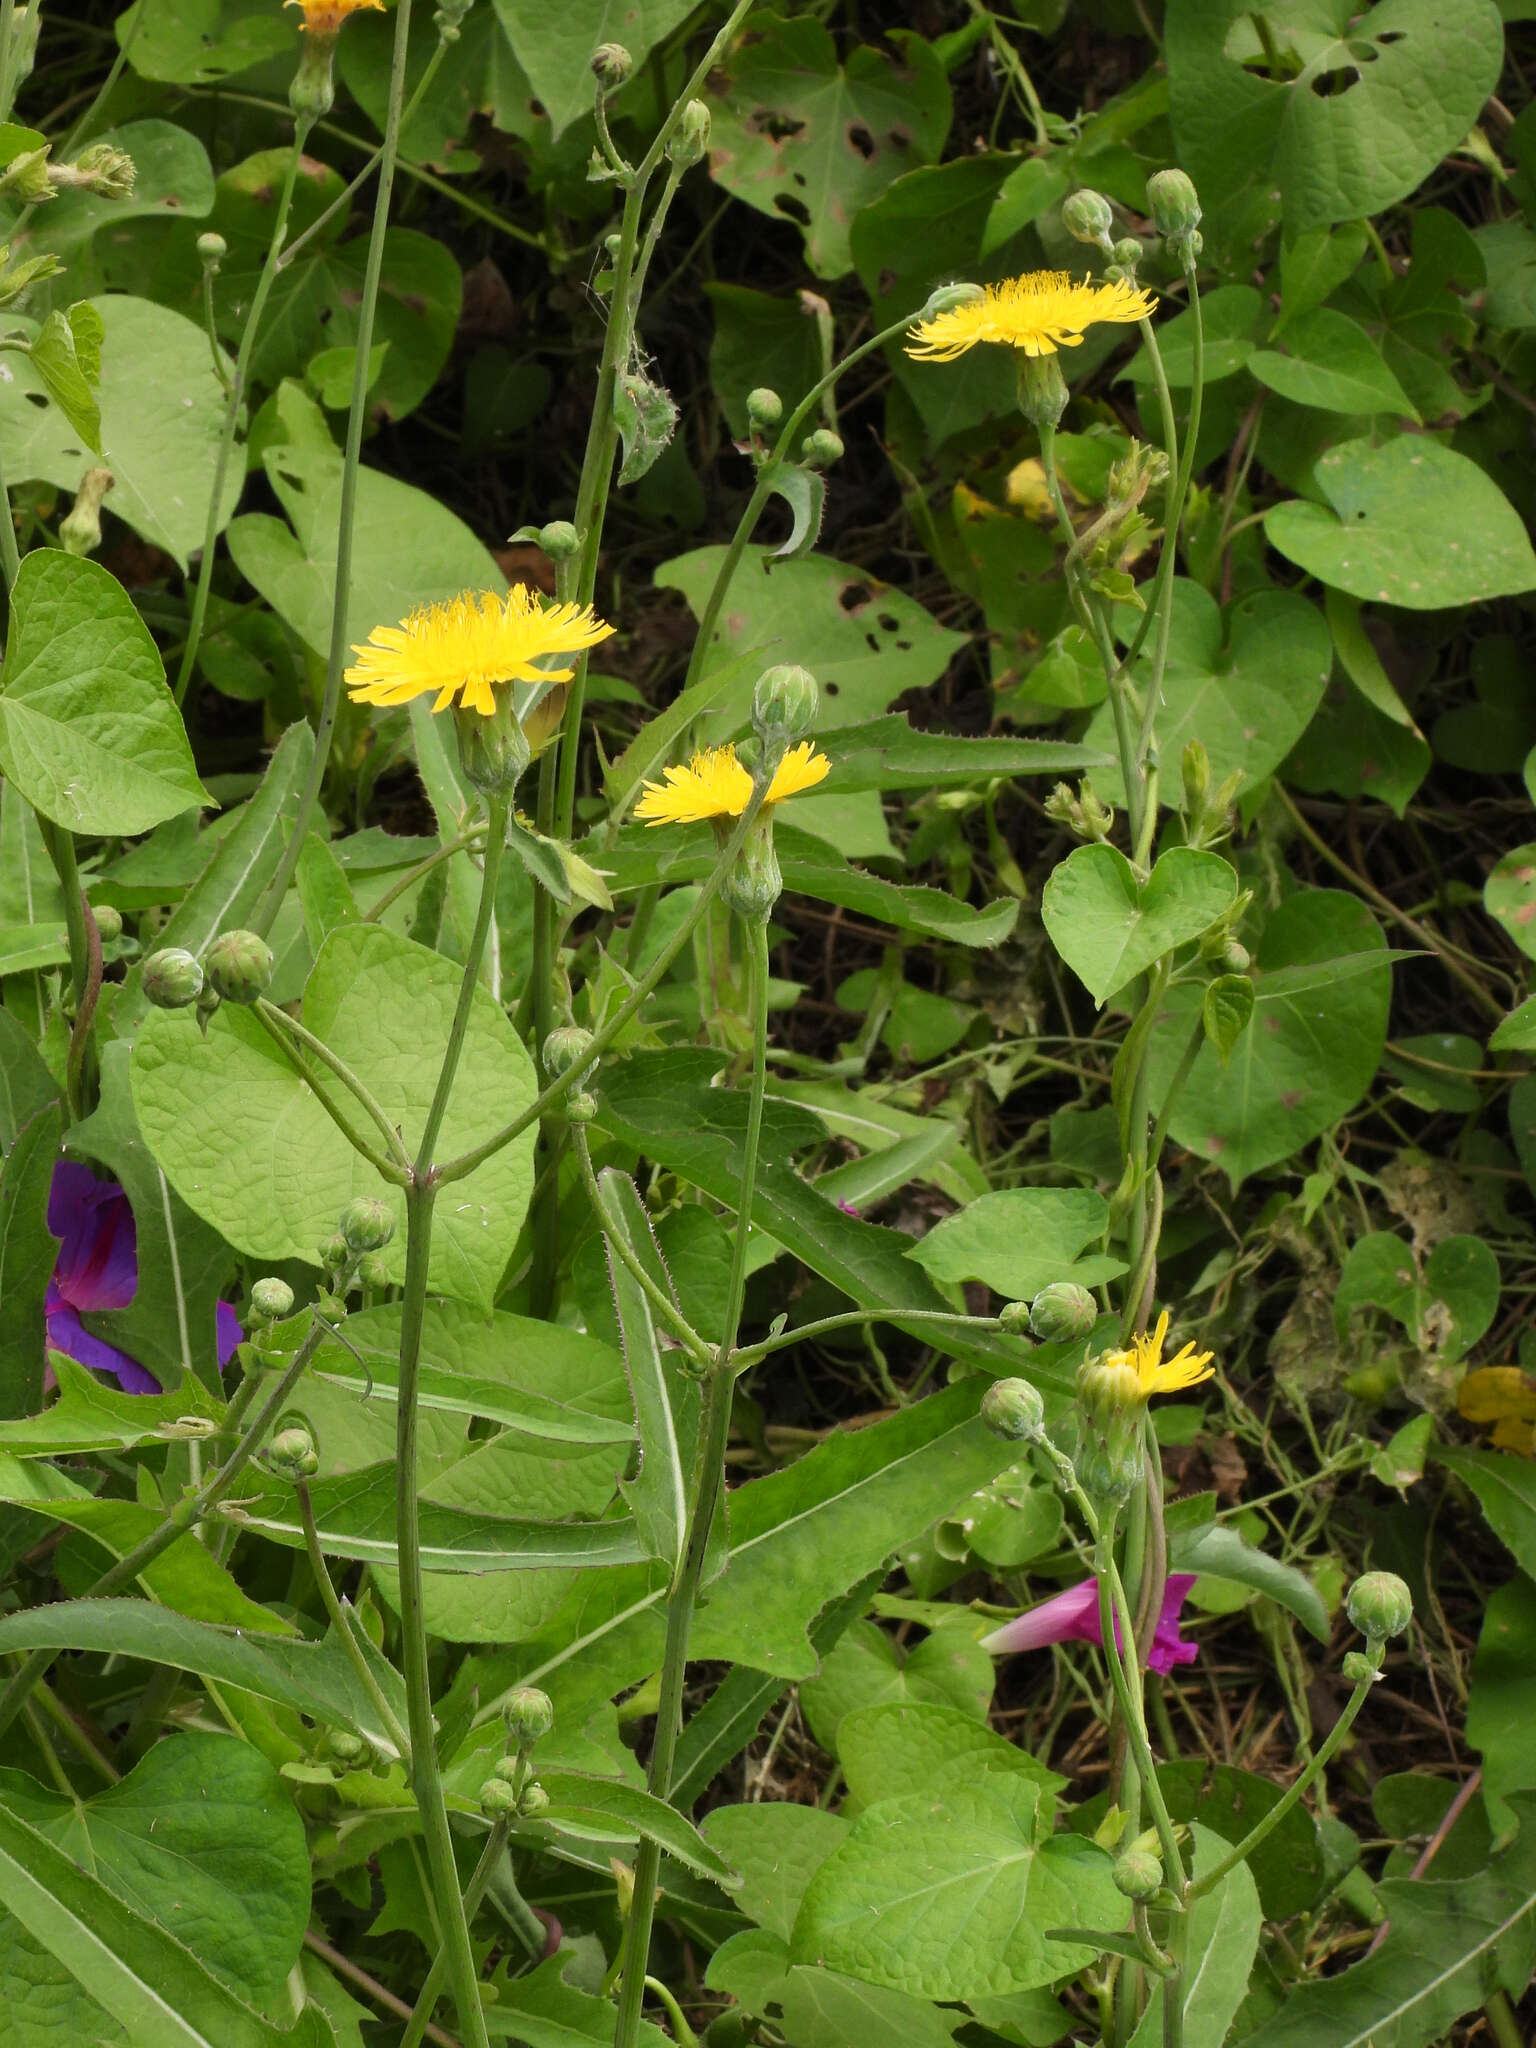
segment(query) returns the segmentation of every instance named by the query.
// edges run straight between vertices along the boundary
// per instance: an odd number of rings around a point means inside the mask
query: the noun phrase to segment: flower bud
[[[527,1777],[529,1768],[525,1761],[516,1755],[505,1755],[497,1760],[493,1767],[493,1776],[518,1787]]]
[[[274,964],[274,956],[269,946],[254,932],[236,929],[219,935],[205,952],[204,964],[209,984],[222,999],[241,1005],[252,1004],[270,986]]]
[[[829,428],[818,428],[803,440],[801,446],[802,459],[807,466],[818,469],[828,467],[840,459],[845,451],[844,444],[840,436]]]
[[[323,1748],[328,1757],[347,1765],[361,1764],[369,1758],[371,1753],[369,1744],[351,1730],[343,1728],[332,1728],[326,1731]]]
[[[1379,1642],[1406,1631],[1412,1619],[1413,1607],[1410,1589],[1400,1577],[1387,1572],[1372,1572],[1359,1577],[1350,1587],[1346,1597],[1346,1611],[1352,1624],[1371,1641]]]
[[[519,1797],[518,1810],[520,1817],[528,1819],[539,1818],[551,1805],[551,1797],[542,1785],[532,1781],[523,1789]]]
[[[124,198],[131,195],[135,186],[136,169],[133,159],[122,150],[104,142],[92,145],[83,151],[74,163],[50,166],[49,178],[56,186],[88,189],[97,196],[108,199]]]
[[[1158,1856],[1149,1850],[1132,1847],[1115,1860],[1112,1870],[1113,1882],[1122,1895],[1136,1901],[1144,1901],[1152,1897],[1163,1884],[1163,1869]]]
[[[534,1686],[519,1686],[509,1694],[503,1706],[503,1717],[509,1740],[520,1748],[528,1748],[548,1734],[554,1726],[554,1707],[548,1695]]]
[[[482,1813],[489,1819],[493,1820],[517,1814],[519,1807],[518,1793],[512,1785],[496,1776],[484,1781],[479,1791],[478,1798]]]
[[[1049,1342],[1072,1342],[1091,1334],[1098,1315],[1097,1305],[1090,1291],[1077,1283],[1057,1282],[1049,1285],[1034,1297],[1029,1311],[1030,1329],[1037,1338]]]
[[[386,1204],[377,1198],[355,1197],[344,1209],[339,1220],[339,1231],[349,1251],[355,1253],[368,1253],[380,1251],[389,1244],[395,1233],[394,1217]]]
[[[92,905],[92,914],[99,936],[103,943],[110,943],[121,937],[124,927],[121,913],[116,907],[109,904]]]
[[[1018,356],[1018,403],[1020,412],[1038,431],[1055,429],[1067,407],[1069,396],[1056,351],[1040,357]]]
[[[1220,957],[1222,966],[1228,973],[1239,974],[1247,973],[1252,963],[1250,951],[1239,941],[1229,937],[1223,945]]]
[[[545,554],[557,561],[574,557],[579,550],[580,542],[578,531],[572,522],[565,520],[556,520],[546,524],[538,532],[538,544]]]
[[[712,124],[710,111],[705,102],[691,98],[685,105],[677,128],[667,144],[667,155],[673,163],[684,169],[701,161],[709,146]]]
[[[1157,173],[1147,181],[1147,203],[1155,229],[1165,240],[1176,241],[1197,227],[1203,215],[1195,188],[1187,175],[1181,169],[1171,168]]]
[[[602,44],[593,53],[589,64],[601,90],[605,92],[615,90],[629,78],[634,68],[634,61],[629,49],[616,42]]]
[[[18,205],[34,205],[48,201],[55,196],[55,185],[68,181],[53,178],[48,160],[50,147],[44,146],[33,150],[24,151],[13,157],[0,176],[0,192],[10,201]]]
[[[153,1006],[170,1009],[185,1008],[195,1003],[204,989],[204,975],[202,967],[190,953],[181,948],[167,948],[153,953],[144,963],[142,982],[144,996]]]
[[[980,1410],[981,1420],[989,1432],[1007,1441],[1030,1441],[1039,1437],[1044,1427],[1044,1404],[1040,1391],[1031,1383],[1019,1377],[995,1381],[983,1395]]]
[[[198,236],[195,245],[197,255],[205,267],[214,268],[222,262],[227,253],[227,240],[216,231],[206,231]]]
[[[283,1320],[292,1314],[295,1304],[294,1292],[287,1282],[276,1276],[268,1276],[257,1280],[252,1287],[250,1297],[250,1315],[252,1320],[259,1323],[269,1323]]]
[[[1377,1663],[1369,1653],[1356,1650],[1348,1652],[1342,1660],[1341,1671],[1346,1681],[1353,1686],[1377,1682],[1383,1675]]]
[[[82,557],[90,554],[102,543],[101,514],[102,499],[115,483],[114,474],[106,467],[94,466],[86,470],[76,495],[74,505],[60,524],[59,537],[63,549],[70,554]]]
[[[1062,223],[1071,235],[1079,242],[1109,250],[1113,216],[1109,202],[1096,191],[1085,188],[1070,195],[1062,205]]]
[[[336,1272],[352,1263],[352,1253],[344,1237],[337,1233],[322,1241],[316,1250],[319,1261],[328,1272]]]
[[[391,1284],[391,1275],[386,1262],[375,1253],[367,1253],[358,1262],[358,1279],[365,1290],[371,1293],[380,1293]]]
[[[753,430],[758,431],[778,424],[783,414],[783,404],[779,395],[769,387],[757,387],[748,393],[746,404],[749,424]]]
[[[553,1079],[576,1073],[579,1081],[586,1081],[595,1069],[594,1063],[589,1062],[587,1056],[594,1041],[592,1032],[574,1025],[558,1027],[549,1033],[544,1042],[542,1053],[545,1072]]]
[[[721,885],[721,896],[749,923],[766,924],[782,892],[782,876],[774,847],[771,811],[760,813]]]
[[[776,746],[781,750],[810,733],[814,728],[819,708],[819,690],[815,679],[806,669],[796,666],[777,666],[762,672],[754,687],[751,716],[754,730],[766,749]]]
[[[981,286],[968,282],[957,282],[935,288],[915,318],[918,322],[929,322],[941,314],[983,298],[985,294]]]
[[[295,1426],[277,1432],[268,1448],[268,1461],[273,1467],[295,1479],[311,1477],[318,1469],[319,1461],[312,1436],[306,1428]]]
[[[1027,1338],[1032,1334],[1030,1327],[1030,1304],[1020,1301],[1009,1301],[1000,1308],[998,1319],[1001,1327],[1006,1333]]]
[[[1111,252],[1114,263],[1124,273],[1128,273],[1133,277],[1145,252],[1144,245],[1137,237],[1127,236],[1116,241]]]
[[[599,1107],[596,1096],[588,1091],[576,1091],[566,1099],[565,1113],[569,1122],[583,1124],[590,1123],[596,1117]]]

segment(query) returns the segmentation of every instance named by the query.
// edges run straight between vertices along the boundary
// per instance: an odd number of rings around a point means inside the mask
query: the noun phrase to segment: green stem
[[[195,1492],[172,1507],[164,1522],[96,1580],[82,1597],[105,1598],[136,1579],[143,1571],[225,1499],[283,1409],[325,1334],[326,1326],[316,1319],[290,1362],[223,1465]],[[30,1653],[0,1697],[0,1736],[8,1729],[35,1686],[51,1666],[58,1651],[47,1647]]]
[[[359,1644],[354,1623],[337,1593],[321,1547],[308,1480],[299,1477],[294,1484],[310,1569],[333,1628],[365,1692],[380,1717],[380,1725],[403,1759],[409,1765],[410,1743],[408,1732],[400,1723]]]
[[[16,26],[16,0],[0,0],[0,121],[9,121],[16,89],[13,81],[13,54]]]
[[[317,1075],[307,1064],[300,1049],[272,1017],[280,1017],[284,1026],[293,1022],[269,1005],[259,1005],[254,1007],[257,1021],[312,1092],[321,1106],[355,1151],[385,1179],[402,1186],[407,1184],[410,1176],[372,1146],[354,1126]]]
[[[498,796],[487,799],[487,832],[479,904],[462,971],[458,997],[433,1098],[427,1114],[406,1199],[407,1246],[397,1385],[396,1505],[399,1606],[411,1760],[411,1784],[421,1819],[434,1899],[442,1926],[446,1969],[462,2030],[472,2048],[489,2048],[464,1900],[461,1896],[435,1740],[419,1527],[419,1380],[437,1178],[432,1159],[457,1074],[486,944],[493,924],[510,797]]]
[[[277,261],[287,229],[302,153],[311,124],[306,118],[297,119],[266,255],[242,331],[233,374],[228,383],[222,430],[215,463],[189,626],[174,687],[175,702],[181,707],[185,700],[201,639],[207,609],[229,466],[249,378],[250,364],[265,305],[277,273]]]
[[[1158,1833],[1167,1881],[1174,1890],[1182,1893],[1184,1878],[1182,1859],[1152,1758],[1141,1696],[1141,1676],[1135,1652],[1134,1619],[1106,1536],[1101,1533],[1096,1569],[1103,1648],[1126,1733]]]
[[[912,1311],[887,1307],[875,1309],[859,1309],[829,1316],[785,1330],[780,1335],[734,1350],[736,1371],[743,1371],[775,1352],[793,1345],[814,1340],[837,1330],[886,1321],[899,1328],[932,1324],[969,1327],[985,1332],[994,1332],[1002,1327],[998,1318],[970,1316],[962,1312],[942,1311]]]
[[[396,1536],[400,1618],[407,1707],[412,1788],[422,1825],[431,1887],[442,1930],[443,1955],[461,2030],[472,2048],[490,2048],[464,1905],[461,1895],[436,1748],[436,1727],[432,1704],[419,1529],[418,1458],[419,1384],[435,1189],[419,1180],[406,1195],[407,1249],[398,1371],[396,1462]],[[465,983],[472,991],[478,971],[477,952],[466,961]]]
[[[766,917],[747,919],[749,938],[748,1004],[753,1026],[752,1063],[747,1125],[726,1309],[719,1354],[722,1369],[730,1364],[736,1343],[745,1290],[747,1254],[755,1192],[766,1077],[768,954]]]
[[[700,894],[684,920],[626,1000],[595,1035],[586,1059],[596,1059],[617,1039],[677,958],[714,900],[723,879],[743,845],[761,807],[761,792],[755,790],[753,798],[700,890]],[[437,1185],[444,1185],[466,1176],[538,1120],[571,1085],[570,1075],[563,1075],[550,1082],[524,1111],[477,1147],[444,1164],[436,1173]]]
[[[483,837],[485,829],[483,821],[478,821],[408,870],[363,914],[363,922],[377,921],[394,902],[435,868],[458,852],[474,848]]]
[[[1187,1895],[1191,1902],[1210,1893],[1237,1864],[1247,1861],[1253,1852],[1294,1807],[1340,1748],[1378,1676],[1384,1647],[1381,1642],[1369,1642],[1367,1653],[1373,1660],[1373,1670],[1358,1682],[1335,1724],[1303,1770],[1276,1803],[1226,1856],[1190,1884]]]
[[[731,1413],[732,1371],[717,1365],[704,1383],[704,1411],[683,1566],[667,1603],[667,1624],[654,1743],[648,1771],[648,1788],[655,1797],[666,1799],[670,1792],[678,1737],[692,1620],[700,1586],[721,1482]],[[635,2048],[641,2018],[661,1857],[660,1846],[650,1837],[641,1837],[635,1861],[633,1896],[623,1938],[622,1982],[614,2035],[614,2048]]]
[[[366,421],[372,343],[403,111],[405,71],[412,0],[397,0],[389,95],[375,201],[357,317],[354,375],[342,472],[334,575],[332,626],[323,699],[315,737],[314,752],[288,840],[278,867],[252,918],[252,928],[264,936],[269,930],[291,881],[323,783],[338,711],[348,640],[352,561],[361,442]]]
[[[463,1902],[466,1918],[471,1921],[484,1897],[492,1876],[505,1849],[510,1822],[509,1816],[497,1816],[490,1830],[475,1869],[464,1891]],[[447,1974],[444,1956],[440,1951],[434,1958],[400,2042],[400,2048],[418,2048],[428,2030],[432,2010]]]
[[[829,369],[796,406],[778,434],[773,451],[763,459],[749,500],[736,526],[704,604],[688,667],[678,695],[692,686],[701,676],[718,620],[743,555],[760,516],[771,495],[777,473],[788,461],[803,425],[845,372],[910,329],[914,316],[910,314],[884,328]]]
[[[396,1166],[408,1177],[412,1163],[397,1124],[392,1122],[371,1091],[349,1064],[299,1021],[263,997],[258,997],[255,1007],[262,1022],[274,1030],[285,1033],[315,1056],[341,1081],[378,1129]]]

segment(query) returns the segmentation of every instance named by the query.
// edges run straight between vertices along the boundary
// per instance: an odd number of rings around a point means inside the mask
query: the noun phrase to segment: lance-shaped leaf
[[[0,1451],[15,1457],[53,1457],[128,1448],[151,1442],[213,1435],[223,1410],[194,1378],[181,1391],[158,1395],[131,1395],[99,1378],[68,1356],[55,1354],[54,1363],[60,1395],[40,1413],[0,1423]]]
[[[45,1304],[59,1244],[46,1224],[49,1193],[62,1125],[62,1106],[56,1101],[34,1112],[14,1137],[0,1167],[0,1415],[25,1416],[41,1405],[45,1362]]]
[[[620,1481],[620,1491],[634,1515],[640,1538],[649,1554],[663,1560],[674,1574],[681,1565],[687,1533],[687,1474],[692,1465],[693,1447],[682,1442],[684,1431],[697,1440],[699,1389],[677,1370],[675,1353],[670,1371],[661,1350],[649,1297],[611,1241],[607,1244],[607,1260],[628,1380],[634,1401],[640,1439],[640,1470],[633,1480]],[[621,1238],[626,1250],[670,1293],[670,1281],[634,1181],[610,1168],[599,1178],[605,1202],[604,1229],[610,1240]]]

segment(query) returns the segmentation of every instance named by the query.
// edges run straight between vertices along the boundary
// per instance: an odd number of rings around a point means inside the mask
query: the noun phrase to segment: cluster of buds
[[[330,1727],[321,1733],[313,1765],[284,1765],[284,1775],[323,1785],[352,1773],[366,1772],[377,1778],[386,1777],[398,1759],[378,1741],[341,1727]]]
[[[1076,795],[1067,783],[1058,783],[1043,805],[1046,816],[1067,829],[1077,838],[1089,844],[1107,841],[1113,829],[1115,812],[1095,794],[1089,778],[1083,777]]]
[[[1113,463],[1108,473],[1105,506],[1082,536],[1078,545],[1084,556],[1090,587],[1113,602],[1124,602],[1144,610],[1145,604],[1130,572],[1131,564],[1145,551],[1157,530],[1141,507],[1148,492],[1164,488],[1171,469],[1165,452],[1134,440],[1125,456]]]
[[[1192,273],[1204,243],[1198,229],[1202,212],[1195,187],[1187,175],[1179,169],[1169,169],[1155,174],[1147,183],[1148,206],[1154,226],[1170,252],[1177,257],[1186,273]]]
[[[207,1019],[222,1001],[247,1006],[263,995],[272,978],[275,957],[261,936],[246,930],[233,930],[220,935],[210,943],[201,961],[183,947],[160,948],[144,961],[142,987],[146,999],[157,1008],[176,1009],[197,1005],[205,1030]]]
[[[518,1686],[508,1695],[503,1710],[507,1749],[479,1791],[481,1810],[490,1820],[538,1818],[551,1804],[549,1795],[533,1776],[531,1757],[535,1745],[552,1731],[554,1723],[554,1708],[548,1696],[536,1687]]]
[[[319,1469],[319,1457],[310,1429],[301,1425],[291,1425],[280,1430],[273,1436],[266,1453],[267,1461],[274,1470],[296,1482],[311,1478]]]
[[[380,1255],[395,1236],[395,1217],[386,1203],[374,1197],[354,1197],[341,1213],[337,1231],[318,1246],[316,1255],[326,1275],[326,1286],[318,1304],[322,1312],[339,1318],[347,1315],[346,1298],[359,1285],[368,1294],[378,1294],[391,1283],[387,1265]]]
[[[1003,1328],[1012,1334],[1029,1335],[1043,1342],[1071,1344],[1092,1334],[1098,1315],[1098,1307],[1090,1291],[1076,1282],[1054,1282],[1038,1292],[1029,1303],[1011,1302],[1004,1305],[999,1318]]]
[[[1211,847],[1226,839],[1232,828],[1234,803],[1244,777],[1241,770],[1233,770],[1219,786],[1214,786],[1209,755],[1202,741],[1192,740],[1186,744],[1181,756],[1182,810],[1186,844],[1199,848]]]

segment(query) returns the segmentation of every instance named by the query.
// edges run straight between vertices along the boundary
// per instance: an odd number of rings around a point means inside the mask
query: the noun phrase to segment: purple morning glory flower
[[[132,1302],[137,1286],[136,1227],[129,1199],[120,1184],[99,1179],[84,1166],[64,1159],[54,1167],[47,1216],[49,1231],[62,1241],[46,1298],[47,1345],[92,1370],[114,1376],[128,1393],[158,1393],[160,1383],[136,1360],[85,1328],[80,1313],[120,1309]],[[217,1357],[222,1369],[244,1334],[232,1308],[221,1300],[217,1313]]]
[[[1019,1652],[1071,1640],[1102,1644],[1097,1580],[1090,1578],[1037,1605],[981,1640],[981,1648],[995,1654]],[[1170,1574],[1166,1581],[1162,1605],[1148,1659],[1149,1668],[1165,1676],[1176,1664],[1191,1663],[1198,1653],[1198,1645],[1184,1640],[1179,1633],[1180,1610],[1195,1580],[1194,1574]]]

